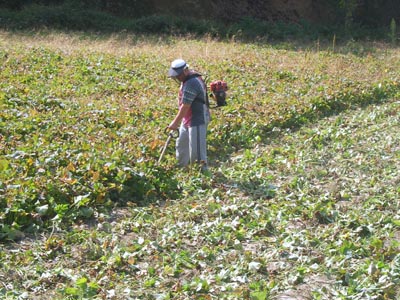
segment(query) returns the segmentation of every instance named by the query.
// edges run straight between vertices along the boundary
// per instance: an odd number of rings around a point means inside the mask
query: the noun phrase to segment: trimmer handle
[[[169,130],[169,131],[168,135],[173,138],[178,138],[179,136],[179,129],[174,130],[170,130],[167,126],[164,131],[166,134],[168,130]]]

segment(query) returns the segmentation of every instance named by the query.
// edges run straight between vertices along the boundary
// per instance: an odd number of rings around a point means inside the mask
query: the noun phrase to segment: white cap
[[[182,59],[175,59],[171,64],[171,66],[169,70],[168,75],[170,77],[175,77],[180,75],[187,66],[186,62]]]

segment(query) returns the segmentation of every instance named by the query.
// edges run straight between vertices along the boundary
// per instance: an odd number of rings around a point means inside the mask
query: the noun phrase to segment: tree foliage
[[[78,9],[88,9],[106,12],[117,16],[133,18],[157,14],[165,14],[177,16],[186,16],[198,18],[215,19],[227,22],[240,20],[244,17],[250,17],[270,21],[298,22],[304,20],[315,22],[328,22],[332,24],[345,24],[347,27],[354,23],[371,26],[389,26],[391,19],[400,20],[400,2],[396,0],[327,0],[319,1],[307,0],[283,2],[278,2],[255,0],[238,0],[234,1],[222,0],[203,0],[199,1],[187,0],[153,0],[149,1],[129,0],[6,0],[0,0],[0,8],[19,10],[28,5],[36,4],[49,6],[60,5],[71,5]]]

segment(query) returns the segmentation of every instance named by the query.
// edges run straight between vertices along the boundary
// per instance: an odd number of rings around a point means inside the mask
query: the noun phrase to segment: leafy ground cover
[[[1,211],[0,294],[7,299],[69,299],[288,299],[395,299],[400,296],[399,212],[399,51],[380,45],[349,44],[339,49],[279,49],[264,45],[216,42],[212,40],[166,39],[158,40],[106,38],[59,34],[23,36],[2,32],[0,36],[1,77],[0,84],[0,201]],[[212,176],[202,176],[195,167],[185,172],[175,169],[172,147],[161,167],[156,165],[160,147],[165,140],[163,129],[175,113],[176,85],[165,77],[169,62],[180,55],[212,79],[226,79],[230,86],[229,106],[213,111],[214,118],[208,133]]]

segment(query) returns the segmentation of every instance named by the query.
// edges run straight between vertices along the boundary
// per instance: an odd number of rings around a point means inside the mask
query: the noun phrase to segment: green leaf
[[[399,226],[400,228],[400,220],[396,220],[392,219],[392,222],[395,226]]]
[[[84,277],[81,277],[83,278],[79,278],[76,282],[76,285],[82,289],[82,290],[85,289],[86,289],[88,281],[88,279]]]
[[[78,288],[71,287],[67,287],[66,289],[65,287],[64,293],[67,295],[77,296],[81,293],[80,292]]]
[[[3,159],[1,159],[0,162],[0,172],[3,172],[7,170],[9,166],[9,162],[7,160]]]
[[[251,300],[267,300],[268,292],[266,291],[261,291],[259,292],[253,292],[250,294]]]
[[[86,205],[88,204],[90,200],[89,195],[90,197],[90,193],[89,193],[85,195],[80,195],[76,197],[75,196],[74,203],[77,207],[81,207]]]

